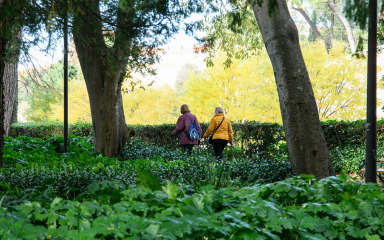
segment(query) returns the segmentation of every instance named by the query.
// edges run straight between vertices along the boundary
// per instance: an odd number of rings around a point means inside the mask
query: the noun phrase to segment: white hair
[[[218,114],[219,113],[223,113],[224,114],[223,108],[219,107],[216,107],[214,111],[214,115]]]

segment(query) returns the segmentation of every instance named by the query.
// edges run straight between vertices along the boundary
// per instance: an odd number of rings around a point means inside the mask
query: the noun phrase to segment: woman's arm
[[[228,118],[228,128],[229,142],[232,143],[233,141],[233,130],[232,129],[230,120]]]
[[[177,135],[184,131],[185,125],[185,118],[183,116],[183,115],[179,117],[176,125],[176,129],[172,132],[172,135]]]
[[[203,138],[207,138],[210,134],[212,134],[216,126],[216,123],[212,117],[210,124],[208,128],[204,134]]]

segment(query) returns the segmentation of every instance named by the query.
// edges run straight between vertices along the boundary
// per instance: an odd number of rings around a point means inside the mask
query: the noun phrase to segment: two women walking
[[[203,138],[207,139],[212,134],[210,143],[213,145],[213,148],[216,156],[219,161],[223,159],[223,149],[227,146],[228,142],[232,145],[233,141],[233,133],[231,124],[230,119],[225,117],[223,109],[220,107],[216,107],[214,111],[214,115],[206,132],[204,133]],[[201,137],[202,130],[199,123],[195,115],[192,114],[186,104],[182,104],[180,111],[182,115],[179,118],[176,125],[176,129],[170,134],[173,136],[180,135],[179,140],[180,145],[191,154],[193,146],[198,144],[200,140],[194,139],[190,139],[187,135],[188,130],[189,130],[192,123],[195,123],[198,129]]]

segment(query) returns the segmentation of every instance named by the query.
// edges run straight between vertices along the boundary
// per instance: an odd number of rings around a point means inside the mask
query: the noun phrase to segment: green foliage
[[[161,190],[153,191],[147,188],[117,187],[117,182],[101,182],[91,185],[81,201],[56,198],[49,201],[21,203],[10,208],[0,207],[0,224],[1,228],[0,237],[5,239],[27,237],[33,238],[74,239],[155,239],[160,237],[166,239],[313,239],[379,239],[384,233],[384,200],[380,186],[373,184],[362,184],[333,177],[327,178],[319,181],[305,177],[298,177],[279,182],[263,185],[255,185],[239,189],[233,187],[215,190],[213,186],[206,186],[191,191],[190,186],[178,186],[169,182]],[[119,193],[119,197],[114,199],[104,192],[113,190]]]
[[[56,137],[63,136],[63,132],[64,126],[62,122],[52,121],[42,122],[13,123],[10,136],[14,137],[25,136],[44,139],[51,137]],[[82,122],[78,122],[74,124],[69,124],[68,129],[69,127],[69,134],[74,135],[80,137],[92,137],[92,125],[89,123]]]
[[[357,23],[361,29],[365,29],[368,22],[369,12],[369,1],[365,0],[361,1],[351,0],[346,0],[344,11],[345,11],[347,17]]]
[[[239,59],[246,59],[255,54],[259,53],[263,45],[262,37],[251,6],[247,1],[229,1],[229,4],[224,5],[219,1],[208,1],[210,4],[205,11],[212,12],[215,8],[218,13],[208,15],[197,24],[199,30],[203,30],[206,34],[206,36],[200,40],[205,47],[204,51],[210,53],[206,60],[209,67],[214,65],[212,59],[217,51],[222,51],[226,53],[226,57],[224,61],[225,68],[231,65],[234,58]],[[268,2],[274,6],[275,1]],[[212,7],[216,4],[217,6]],[[218,8],[218,6],[223,6]]]
[[[378,40],[382,42],[384,41],[384,19],[379,19],[378,22],[378,27],[377,31],[378,35],[376,36],[378,36]],[[383,50],[378,50],[381,51]],[[384,11],[384,8],[383,9]]]
[[[260,157],[266,159],[272,159],[276,158],[287,159],[287,150],[283,126],[278,124],[252,122],[232,123],[237,151],[242,151],[247,157]],[[128,128],[132,140],[119,155],[119,159],[130,160],[154,157],[161,157],[165,159],[183,159],[187,157],[181,153],[167,150],[177,148],[178,144],[177,140],[171,137],[169,133],[175,129],[175,124],[164,124],[162,125],[129,125]],[[326,122],[322,122],[322,129],[329,148],[336,158],[338,155],[334,149],[338,148],[342,153],[344,148],[350,148],[349,152],[364,146],[365,146],[365,120],[351,121],[339,121],[331,120]],[[12,137],[22,136],[39,137],[41,138],[62,136],[63,123],[53,122],[46,122],[42,123],[22,123],[12,124],[11,133]],[[87,142],[92,142],[92,126],[88,123],[77,123],[69,125],[70,133],[80,137],[88,137]],[[384,120],[380,119],[377,123],[378,140],[379,148],[384,140]],[[142,141],[159,147],[149,149]],[[207,128],[209,124],[201,123],[203,133]],[[200,142],[201,149],[207,147],[204,142]],[[236,156],[236,151],[231,154]],[[227,152],[231,149],[227,147]]]
[[[253,122],[232,123],[236,145],[234,149],[226,148],[225,153],[228,158],[235,158],[231,163],[233,173],[229,174],[232,184],[236,183],[236,178],[242,174],[248,174],[256,179],[264,179],[260,182],[269,182],[279,180],[283,176],[290,176],[289,171],[283,166],[289,166],[289,160],[283,127],[278,124],[273,124]],[[199,161],[189,160],[187,154],[178,150],[178,142],[168,134],[175,129],[175,124],[166,124],[162,125],[150,126],[128,125],[132,141],[126,145],[118,155],[118,159],[122,161],[141,159],[151,159],[150,161],[142,160],[140,164],[145,165],[148,170],[156,169],[160,174],[160,181],[167,180],[161,176],[168,176],[174,181],[182,180],[189,183],[201,181],[201,176],[208,176],[211,171],[209,165],[211,161],[206,152],[193,151],[199,154],[206,160],[205,164]],[[55,149],[60,152],[62,139],[54,136],[62,136],[62,123],[51,122],[43,123],[20,123],[12,125],[12,136],[23,135],[21,134],[37,137],[52,136],[47,143],[40,139],[33,139],[22,137],[17,138],[13,141],[11,149],[15,151],[19,148],[24,151],[10,154],[10,149],[4,149],[5,164],[24,164],[24,162],[35,161],[34,159],[59,160],[65,158],[56,154]],[[332,121],[322,122],[322,127],[332,158],[334,169],[338,172],[344,170],[349,173],[358,173],[358,162],[365,157],[365,135],[366,129],[364,120],[354,121]],[[88,122],[70,125],[70,133],[88,138],[73,137],[75,142],[69,146],[71,153],[85,151],[84,155],[78,154],[77,158],[87,158],[87,154],[93,151],[92,147],[91,126]],[[384,151],[383,139],[384,133],[384,120],[379,120],[377,124],[378,140],[378,156]],[[262,171],[248,172],[242,172],[241,168],[262,169],[261,165],[268,169],[263,176]],[[198,169],[195,176],[188,167],[182,165],[187,161]],[[42,154],[38,148],[41,144],[46,145],[44,151],[48,154]],[[243,160],[244,157],[254,159],[256,166],[250,161]],[[207,149],[205,143],[201,142],[200,149]],[[204,180],[204,184],[214,183],[210,180]],[[204,132],[208,124],[201,124]],[[277,170],[274,175],[274,166],[283,171]],[[180,171],[186,174],[179,175]],[[168,166],[170,162],[175,165]],[[82,142],[76,144],[76,140]],[[18,159],[17,162],[10,159]],[[82,148],[87,150],[79,150]]]
[[[3,206],[13,205],[29,200],[40,201],[51,200],[57,197],[68,199],[82,198],[82,193],[87,189],[93,194],[97,191],[104,191],[106,195],[111,194],[118,198],[113,189],[103,190],[105,183],[93,186],[91,191],[87,186],[95,182],[116,181],[126,185],[135,184],[155,190],[161,189],[161,185],[168,181],[184,185],[191,185],[202,186],[211,184],[219,188],[229,186],[244,186],[256,182],[271,182],[280,180],[293,175],[289,162],[281,160],[248,159],[235,157],[218,165],[213,155],[205,150],[199,151],[194,151],[194,157],[190,157],[183,152],[156,146],[137,141],[131,143],[123,150],[118,159],[102,157],[100,154],[93,152],[93,146],[84,138],[75,137],[70,139],[68,151],[64,153],[62,148],[63,144],[63,138],[59,137],[46,140],[23,137],[13,139],[7,136],[4,162],[5,168],[0,169],[0,189]]]

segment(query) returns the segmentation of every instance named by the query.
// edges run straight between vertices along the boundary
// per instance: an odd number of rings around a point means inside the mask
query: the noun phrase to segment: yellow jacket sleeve
[[[215,122],[214,118],[212,118],[210,124],[208,128],[204,134],[203,138],[208,138],[209,135],[212,134],[216,126],[216,122]]]
[[[232,128],[231,123],[232,122],[228,121],[228,126],[229,124],[228,128],[229,142],[233,142],[233,132]]]

